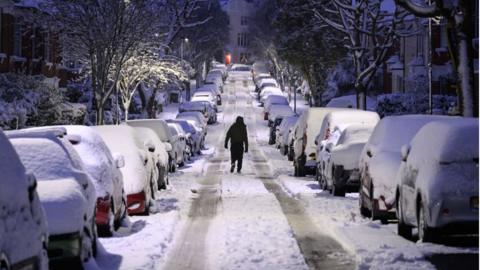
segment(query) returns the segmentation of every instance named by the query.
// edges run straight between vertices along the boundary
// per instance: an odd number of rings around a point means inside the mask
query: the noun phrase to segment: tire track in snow
[[[183,270],[190,269],[195,270],[210,269],[208,262],[208,257],[206,245],[206,240],[211,221],[217,214],[217,209],[220,202],[221,204],[221,178],[218,172],[225,171],[225,165],[229,160],[227,156],[227,152],[224,148],[222,139],[231,121],[236,108],[236,98],[231,86],[228,84],[227,91],[227,105],[224,110],[221,124],[215,128],[223,131],[212,132],[217,138],[213,140],[217,142],[214,154],[208,161],[206,167],[206,171],[203,176],[197,182],[199,188],[191,191],[195,193],[191,203],[185,228],[178,239],[177,244],[170,256],[164,268],[169,269]]]
[[[269,163],[262,150],[258,147],[256,131],[255,127],[257,114],[250,102],[250,108],[246,109],[246,116],[249,139],[249,148],[250,154],[249,161],[254,169],[255,174],[263,183],[266,189],[276,197],[284,214],[287,219],[292,230],[295,238],[308,266],[312,269],[354,269],[355,265],[350,255],[343,249],[339,243],[319,230],[312,221],[306,212],[301,201],[295,199],[289,196],[274,179],[274,175]]]

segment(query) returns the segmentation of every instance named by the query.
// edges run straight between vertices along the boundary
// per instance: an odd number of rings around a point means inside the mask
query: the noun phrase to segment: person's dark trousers
[[[231,161],[232,167],[231,166],[231,171],[232,173],[235,167],[235,162],[237,162],[237,172],[240,172],[242,168],[243,154],[244,152],[243,143],[234,143],[236,144],[232,144],[230,149],[231,153]]]

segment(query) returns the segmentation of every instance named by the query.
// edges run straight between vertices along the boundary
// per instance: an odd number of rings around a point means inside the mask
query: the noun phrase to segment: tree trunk
[[[478,105],[476,101],[473,79],[474,78],[473,55],[474,57],[472,42],[474,36],[473,33],[473,1],[463,0],[460,5],[460,9],[454,17],[455,23],[455,28],[457,35],[457,39],[458,45],[457,49],[458,59],[458,71],[461,89],[460,109],[463,116],[468,117],[478,116]]]
[[[103,125],[104,123],[104,109],[102,105],[97,105],[96,112],[96,125]]]
[[[126,101],[122,102],[122,103],[124,111],[124,121],[127,122],[128,120],[129,109],[130,105],[130,101]]]
[[[367,110],[366,97],[366,89],[362,84],[358,84],[357,88],[356,86],[357,100],[357,108],[363,110]]]

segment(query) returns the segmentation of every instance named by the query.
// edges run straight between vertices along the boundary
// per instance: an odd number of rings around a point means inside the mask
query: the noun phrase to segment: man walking
[[[235,169],[235,162],[237,162],[237,172],[240,173],[242,168],[243,152],[248,153],[248,139],[246,127],[244,123],[243,117],[238,116],[235,123],[231,125],[226,135],[225,142],[225,149],[228,149],[228,143],[230,139],[231,141],[230,149],[231,155],[231,167],[230,172],[233,173]]]

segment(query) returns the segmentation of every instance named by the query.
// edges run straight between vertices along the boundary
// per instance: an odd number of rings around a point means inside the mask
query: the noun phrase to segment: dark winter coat
[[[228,148],[228,142],[231,141],[231,149],[232,155],[243,155],[243,151],[248,152],[248,138],[247,134],[246,125],[245,125],[242,117],[238,116],[235,123],[231,126],[227,132],[225,140],[225,148]]]

